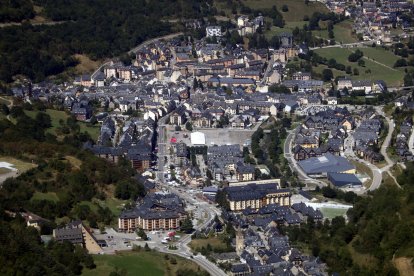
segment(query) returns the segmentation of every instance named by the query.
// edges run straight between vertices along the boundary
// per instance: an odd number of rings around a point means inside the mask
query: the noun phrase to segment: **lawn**
[[[391,58],[388,53],[384,53],[384,58],[375,60],[378,62],[385,64],[383,65],[379,64],[369,59],[364,59],[365,63],[365,67],[358,66],[358,63],[353,63],[348,61],[348,57],[356,48],[351,49],[343,48],[326,48],[322,49],[316,49],[315,52],[321,56],[330,59],[336,59],[337,62],[353,68],[358,68],[359,72],[359,75],[351,76],[352,79],[356,79],[379,80],[383,80],[390,86],[397,86],[403,83],[404,71],[388,67],[387,63],[390,63]],[[378,58],[378,52],[370,48],[358,48],[365,53],[366,50],[367,54],[366,57],[375,59],[374,56]],[[344,76],[347,74],[345,72],[333,70],[334,76]],[[315,71],[322,71],[327,66],[320,65],[317,67],[315,67]]]
[[[126,200],[121,200],[116,198],[110,197],[112,198],[106,198],[105,201],[100,200],[96,200],[99,205],[103,207],[108,207],[115,216],[119,216],[123,208],[128,201]]]
[[[203,247],[207,247],[207,245],[210,245],[213,249],[217,248],[218,249],[223,249],[223,250],[227,248],[226,244],[219,238],[217,237],[210,237],[206,239],[193,239],[190,243],[189,245],[192,250],[194,251],[198,251]]]
[[[0,162],[6,162],[14,165],[12,166],[21,172],[23,172],[33,168],[36,167],[36,164],[31,163],[20,160],[12,157],[6,156],[0,156]]]
[[[334,36],[334,40],[337,42],[346,44],[347,43],[353,43],[358,41],[358,40],[352,33],[352,21],[350,20],[346,20],[334,25],[334,30],[333,28]],[[316,30],[311,32],[316,36],[319,37],[326,39],[329,39],[328,32],[326,28],[326,26],[322,26],[326,22],[321,22],[320,24],[321,30]]]
[[[393,67],[396,61],[396,60],[401,58],[393,53],[392,51],[386,50],[384,48],[380,47],[364,47],[362,48],[358,48],[365,54],[363,55],[367,57],[370,59],[377,61],[390,67]]]
[[[286,22],[284,28],[280,28],[275,26],[271,26],[271,29],[266,31],[264,33],[267,39],[271,39],[274,35],[277,35],[284,32],[291,33],[297,27],[301,29],[308,22],[302,21],[298,21],[296,22]]]
[[[342,216],[346,215],[347,209],[333,208],[320,208],[320,210],[322,213],[324,217],[324,218],[333,219],[333,218],[338,216]]]
[[[97,141],[98,138],[100,133],[100,127],[98,126],[89,126],[87,123],[83,122],[79,122],[81,132],[85,132],[89,133],[89,134],[94,141]]]
[[[3,174],[5,174],[11,172],[11,170],[3,167],[0,167],[0,175]]]
[[[243,0],[242,2],[247,6],[253,9],[268,9],[272,8],[275,4],[277,8],[282,14],[283,18],[286,22],[295,22],[302,21],[305,15],[311,17],[314,12],[328,13],[329,11],[326,6],[319,2],[310,2],[307,6],[304,0],[276,0],[278,1],[272,0]],[[288,12],[282,12],[282,8],[283,4],[288,6]]]
[[[153,251],[149,252],[141,251],[143,252],[127,252],[119,253],[116,255],[93,255],[97,267],[94,269],[83,269],[82,276],[108,275],[117,268],[119,271],[124,270],[126,271],[126,275],[130,275],[151,276],[176,275],[178,269],[182,268],[191,269],[197,271],[200,267],[189,260],[177,256],[169,255]],[[177,262],[174,266],[170,261],[173,257]],[[166,255],[168,256],[169,260],[166,259]]]
[[[56,193],[54,192],[40,193],[42,192],[35,192],[32,197],[31,200],[47,200],[55,202],[59,201],[59,199]]]
[[[46,112],[51,117],[51,121],[52,127],[46,131],[52,134],[56,135],[56,129],[61,126],[60,122],[58,121],[63,120],[65,123],[68,117],[70,116],[64,111],[55,110],[51,109],[47,109]],[[78,122],[80,129],[81,132],[87,132],[95,142],[98,139],[100,131],[100,127],[98,126],[89,126],[87,123],[83,122]],[[28,116],[32,118],[36,116],[37,111],[25,111]]]
[[[65,123],[69,115],[63,111],[60,111],[51,109],[47,109],[46,112],[51,118],[51,121],[52,127],[46,131],[52,134],[56,135],[56,129],[62,125],[58,122],[62,119]],[[25,110],[25,112],[29,117],[34,118],[36,117],[37,111],[29,111]]]

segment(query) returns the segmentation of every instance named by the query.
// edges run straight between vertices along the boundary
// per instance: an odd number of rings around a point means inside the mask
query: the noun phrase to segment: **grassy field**
[[[322,213],[324,217],[324,218],[333,219],[333,218],[338,216],[342,216],[346,215],[347,209],[329,208],[320,208],[320,210]]]
[[[346,20],[344,21],[339,23],[335,25],[333,30],[334,34],[334,40],[337,42],[346,44],[347,43],[353,43],[358,41],[358,40],[355,35],[352,34],[352,21],[350,20]],[[318,30],[312,31],[314,35],[325,39],[329,39],[328,32],[326,28],[321,26],[322,30]]]
[[[52,127],[46,131],[52,134],[56,135],[57,133],[56,131],[58,127],[62,126],[61,125],[59,121],[62,120],[65,122],[69,116],[65,111],[54,110],[52,109],[47,109],[46,112],[51,118]],[[87,123],[83,122],[79,122],[79,124],[81,132],[88,132],[92,139],[96,141],[98,139],[100,131],[100,127],[98,126],[89,126]],[[25,111],[28,116],[32,118],[36,116],[37,111]]]
[[[84,55],[77,54],[73,56],[79,61],[79,63],[75,68],[76,73],[80,74],[89,73],[93,72],[96,68],[98,68],[101,63],[101,61],[96,61],[92,60],[88,57],[85,55]]]
[[[400,58],[400,57],[396,55],[391,51],[383,49],[385,48],[379,47],[363,47],[365,48],[360,48],[361,52],[362,50],[365,56],[372,60],[374,60],[386,65],[390,67],[394,66],[396,60]]]
[[[265,33],[264,33],[267,39],[270,39],[272,36],[277,35],[284,32],[290,33],[297,27],[301,29],[307,22],[303,21],[297,21],[293,22],[286,22],[284,28],[280,28],[275,26],[272,26],[270,30],[265,31]]]
[[[107,197],[104,201],[100,200],[96,200],[96,201],[100,206],[104,207],[108,207],[115,216],[119,216],[124,206],[128,201],[126,200],[122,200],[112,197],[108,198]]]
[[[11,170],[3,167],[0,167],[0,175],[3,174],[5,174],[11,172]]]
[[[32,200],[47,200],[55,202],[59,201],[59,199],[56,193],[52,192],[43,193],[39,192],[35,192],[31,199]]]
[[[84,269],[82,273],[83,276],[108,275],[117,269],[120,271],[125,270],[127,275],[153,276],[176,275],[178,269],[191,269],[196,271],[200,268],[194,263],[189,260],[176,256],[168,255],[169,261],[165,257],[166,254],[155,252],[130,252],[120,253],[116,255],[95,255],[94,259],[97,266],[94,270]],[[172,257],[176,260],[178,264],[171,264]]]
[[[37,166],[36,165],[32,163],[26,162],[12,157],[6,156],[0,156],[0,162],[6,162],[14,165],[13,167],[17,169],[21,172],[23,172],[33,168]]]
[[[310,2],[309,5],[306,5],[304,0],[276,0],[278,1],[272,0],[243,0],[242,2],[247,6],[253,9],[269,9],[275,5],[282,14],[285,21],[288,22],[295,22],[302,21],[305,15],[311,17],[314,12],[318,12],[327,13],[329,12],[327,8],[322,3],[316,2]],[[288,6],[288,12],[282,12],[282,8],[283,4]]]
[[[213,249],[215,248],[220,249],[224,249],[227,247],[226,246],[220,238],[216,237],[209,237],[211,238],[203,239],[193,239],[190,243],[189,245],[192,250],[194,251],[198,251],[203,247],[207,247],[208,243]]]
[[[391,57],[388,53],[384,53],[384,57],[381,58],[380,54],[382,50],[378,50],[364,47],[359,49],[364,52],[365,57],[372,59],[364,59],[365,63],[365,67],[361,67],[354,63],[348,61],[348,56],[352,53],[351,49],[341,48],[334,48],[316,49],[315,52],[328,59],[334,58],[337,62],[353,68],[358,68],[359,72],[359,75],[350,77],[353,79],[382,80],[383,80],[390,86],[396,86],[403,83],[404,71],[391,68],[387,64],[391,63]],[[347,74],[341,71],[333,70],[334,76],[344,76]],[[314,68],[316,72],[322,71],[326,66],[320,65]],[[375,62],[384,63],[382,65]],[[354,48],[353,52],[358,48]]]

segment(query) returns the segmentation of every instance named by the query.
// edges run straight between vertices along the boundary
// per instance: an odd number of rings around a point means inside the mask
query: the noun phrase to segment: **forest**
[[[7,82],[12,82],[15,75],[23,75],[35,82],[43,81],[48,76],[62,73],[66,68],[74,66],[79,62],[74,58],[74,54],[83,54],[94,60],[114,57],[129,50],[149,38],[171,33],[172,27],[170,23],[159,19],[164,18],[191,18],[209,15],[208,1],[183,0],[179,1],[159,0],[155,1],[137,0],[120,0],[115,2],[108,0],[97,0],[89,1],[75,0],[71,1],[59,0],[35,0],[35,4],[43,7],[43,13],[49,19],[63,24],[34,26],[26,22],[18,26],[0,28],[0,81]]]

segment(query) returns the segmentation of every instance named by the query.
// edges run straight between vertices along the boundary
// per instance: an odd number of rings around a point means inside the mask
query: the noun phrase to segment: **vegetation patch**
[[[36,164],[28,162],[23,161],[9,156],[0,156],[0,162],[6,162],[14,165],[12,166],[21,172],[24,172],[31,169],[36,167]]]
[[[283,6],[287,6],[289,11],[283,12],[283,19],[287,22],[295,22],[302,21],[305,16],[311,17],[314,12],[329,13],[329,11],[326,6],[319,2],[310,2],[309,1],[307,5],[304,0],[280,0],[276,1],[272,0],[243,0],[242,2],[248,7],[254,9],[270,9],[275,5],[279,11],[282,11]]]
[[[140,252],[124,252],[113,255],[95,255],[94,260],[97,267],[94,269],[84,269],[82,274],[83,276],[110,275],[112,272],[116,272],[122,275],[142,275],[149,276],[180,275],[184,276],[183,272],[190,270],[201,275],[201,269],[193,262],[177,256],[151,251],[142,251]]]
[[[39,192],[38,191],[34,193],[31,199],[32,200],[46,200],[55,202],[59,201],[59,198],[55,192],[47,192],[45,193]]]
[[[342,48],[336,47],[338,48],[325,48],[317,49],[314,51],[322,57],[329,59],[335,59],[337,62],[346,66],[350,66],[354,69],[358,69],[358,75],[353,74],[349,76],[353,79],[359,80],[363,79],[375,81],[376,80],[384,80],[390,87],[400,85],[403,83],[404,71],[388,67],[386,64],[382,64],[381,60],[375,60],[380,63],[377,63],[373,60],[364,58],[365,64],[364,66],[359,66],[357,62],[352,62],[348,61],[348,57],[355,49],[349,50],[351,49]],[[343,76],[347,75],[344,71],[333,71],[334,77]],[[320,68],[325,69],[328,67],[324,65],[319,65],[313,69]],[[365,55],[364,48],[359,48]],[[367,54],[372,54],[369,50]],[[383,59],[386,60],[390,58],[388,57]]]

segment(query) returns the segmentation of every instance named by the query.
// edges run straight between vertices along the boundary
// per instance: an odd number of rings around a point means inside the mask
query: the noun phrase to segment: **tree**
[[[273,84],[269,87],[269,92],[273,93],[284,94],[289,94],[291,93],[290,89],[283,85]]]
[[[358,68],[354,68],[353,71],[354,76],[355,75],[359,75],[359,71]]]
[[[322,77],[324,81],[331,81],[333,77],[333,73],[331,69],[324,69],[322,73]]]
[[[1,104],[0,105],[0,112],[4,115],[9,115],[10,111],[7,105],[3,103]]]
[[[395,62],[394,67],[403,67],[407,66],[407,62],[406,59],[399,59]]]
[[[185,126],[187,130],[191,132],[192,130],[193,132],[193,127],[191,123],[192,122],[187,122]]]
[[[52,126],[51,121],[51,116],[43,112],[38,112],[36,115],[35,119],[37,124],[40,128],[50,128]]]
[[[136,231],[136,233],[142,240],[147,241],[148,239],[148,237],[144,230],[142,228],[138,228]]]
[[[184,219],[181,223],[181,228],[180,226],[181,231],[185,232],[185,233],[189,234],[194,230],[192,221],[190,217],[188,216],[187,215],[186,219]]]
[[[361,60],[358,60],[358,66],[365,67],[365,61],[363,59],[359,59]]]

